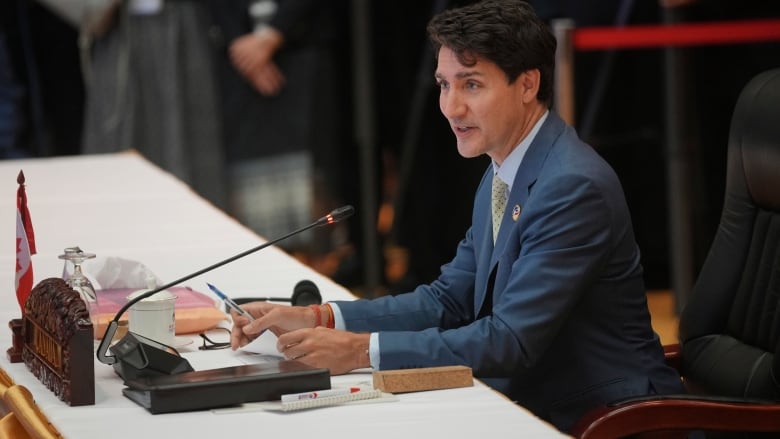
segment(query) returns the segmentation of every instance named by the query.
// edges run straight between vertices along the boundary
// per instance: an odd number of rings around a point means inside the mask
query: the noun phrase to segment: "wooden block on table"
[[[471,368],[464,366],[445,366],[439,367],[393,370],[373,372],[373,384],[375,388],[390,393],[398,393],[466,387],[473,386],[473,378]]]

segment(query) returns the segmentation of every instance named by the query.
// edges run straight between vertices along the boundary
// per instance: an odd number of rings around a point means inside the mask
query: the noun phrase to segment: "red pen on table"
[[[283,403],[303,400],[318,399],[322,398],[346,395],[358,392],[362,389],[358,387],[351,387],[349,388],[339,388],[323,390],[292,394],[286,394],[281,396],[281,400]]]

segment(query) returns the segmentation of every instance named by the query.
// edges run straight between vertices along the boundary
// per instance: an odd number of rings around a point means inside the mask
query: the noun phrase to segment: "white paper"
[[[273,332],[268,330],[243,347],[239,348],[240,351],[244,351],[252,353],[275,356],[276,357],[284,357],[276,348],[278,337]]]
[[[190,363],[195,370],[207,370],[234,366],[260,364],[276,363],[283,359],[277,355],[273,356],[257,354],[244,351],[232,351],[230,348],[205,351],[198,351],[182,352],[182,354]]]

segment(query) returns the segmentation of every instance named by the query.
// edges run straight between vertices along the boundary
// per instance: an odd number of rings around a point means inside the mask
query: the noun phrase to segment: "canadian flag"
[[[33,286],[33,269],[30,256],[36,253],[34,233],[27,204],[27,199],[24,185],[25,181],[24,175],[21,170],[17,178],[19,186],[17,192],[17,210],[16,233],[16,257],[15,288],[18,301],[23,313],[25,304]]]

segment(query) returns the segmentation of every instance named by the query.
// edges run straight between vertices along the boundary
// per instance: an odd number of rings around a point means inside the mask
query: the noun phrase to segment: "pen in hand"
[[[207,282],[208,287],[223,301],[224,301],[229,308],[231,308],[241,315],[245,317],[250,321],[255,321],[254,317],[242,308],[226,295],[213,285]]]

